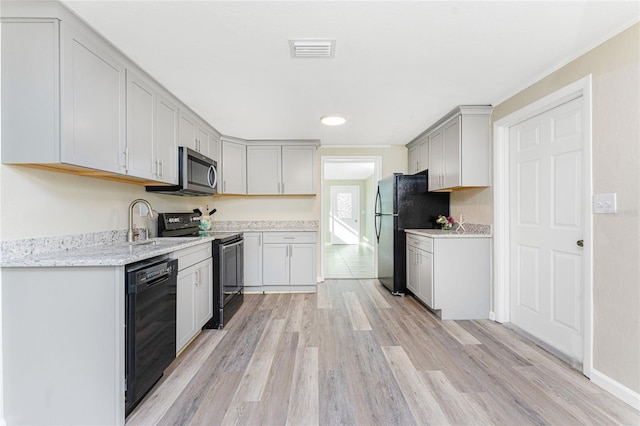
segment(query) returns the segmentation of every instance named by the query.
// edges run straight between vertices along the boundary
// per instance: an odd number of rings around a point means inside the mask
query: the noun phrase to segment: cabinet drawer
[[[190,247],[173,252],[170,257],[178,260],[178,269],[181,271],[195,264],[212,257],[212,244],[209,242]]]
[[[410,234],[407,234],[407,245],[415,247],[428,252],[433,252],[433,239],[431,238],[418,236]]]
[[[316,243],[316,232],[263,232],[263,244],[290,243]]]

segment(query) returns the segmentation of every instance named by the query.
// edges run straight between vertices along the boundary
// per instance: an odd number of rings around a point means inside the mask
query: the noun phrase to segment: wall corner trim
[[[590,378],[593,383],[610,393],[614,396],[637,410],[640,410],[640,394],[632,390],[620,383],[594,368],[592,368]]]

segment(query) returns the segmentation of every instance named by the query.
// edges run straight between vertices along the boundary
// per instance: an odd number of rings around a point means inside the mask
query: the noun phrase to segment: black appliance
[[[449,193],[427,192],[427,175],[405,175],[396,173],[378,182],[375,207],[375,224],[378,254],[378,280],[395,295],[404,295],[406,288],[406,242],[405,229],[422,229],[435,228],[438,215],[449,216]]]
[[[221,329],[241,306],[243,302],[244,282],[244,259],[243,252],[244,242],[242,233],[230,233],[222,234],[206,233],[213,238],[213,318],[202,328],[213,329]],[[160,213],[158,220],[158,237],[186,237],[199,235],[200,212],[192,213]]]
[[[175,358],[176,336],[176,298],[178,265],[175,259],[156,258],[128,265],[125,269],[125,372],[126,377],[125,406],[125,415],[129,414],[162,376],[165,369]]]
[[[172,195],[191,196],[209,196],[217,193],[217,162],[197,152],[186,147],[178,147],[178,171],[179,185],[164,185],[146,186],[146,191]]]
[[[244,264],[243,247],[244,243],[242,234],[229,234],[225,235],[217,235],[213,243],[213,267],[214,271],[213,284],[213,307],[214,313],[212,319],[202,328],[209,328],[222,329],[226,323],[237,311],[243,303],[244,277]]]

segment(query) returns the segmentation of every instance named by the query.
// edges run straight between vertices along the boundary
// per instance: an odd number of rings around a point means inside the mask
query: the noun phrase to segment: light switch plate
[[[610,193],[608,194],[598,194],[593,196],[594,214],[609,214],[617,212],[616,193]]]

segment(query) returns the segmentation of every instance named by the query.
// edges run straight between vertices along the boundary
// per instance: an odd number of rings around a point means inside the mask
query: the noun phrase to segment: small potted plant
[[[440,224],[442,230],[451,230],[454,223],[455,223],[454,219],[450,216],[448,217],[441,215],[439,215],[436,221],[436,223]]]

